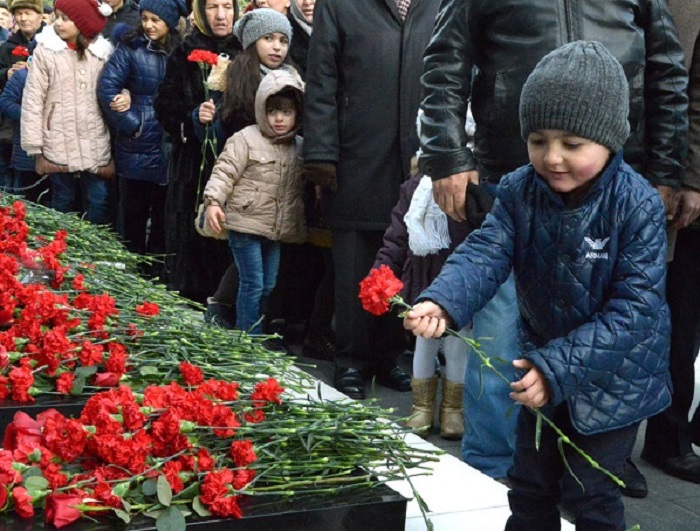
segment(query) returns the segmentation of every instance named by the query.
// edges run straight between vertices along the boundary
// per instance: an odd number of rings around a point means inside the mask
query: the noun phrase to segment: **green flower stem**
[[[575,451],[591,466],[595,469],[600,471],[609,477],[619,486],[624,488],[625,484],[622,480],[608,470],[601,466],[583,450],[574,443],[569,437],[564,434],[558,426],[552,421],[538,408],[527,407],[528,409],[536,415],[539,422],[544,422],[553,429],[558,436],[560,441],[569,446]],[[470,338],[463,337],[457,332],[450,328],[446,328],[445,334],[461,339],[470,347],[470,351],[476,354],[479,358],[482,366],[489,369],[508,385],[512,382],[502,373],[492,364],[491,360],[481,348],[478,342]],[[401,297],[397,295],[389,299],[390,303],[403,309],[400,317],[404,316],[406,312],[412,309]],[[578,481],[579,481],[569,466],[562,452],[562,456],[567,471]],[[535,443],[539,449],[539,432]]]

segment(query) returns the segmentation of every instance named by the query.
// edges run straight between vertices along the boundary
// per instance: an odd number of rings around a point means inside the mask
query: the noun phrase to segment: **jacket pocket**
[[[56,105],[56,103],[52,103],[47,117],[46,129],[49,131],[53,128],[51,127],[54,114]]]
[[[250,165],[247,171],[251,172],[261,180],[268,181],[275,178],[277,173],[276,169],[278,161],[272,153],[266,151],[252,150],[249,153],[249,159]]]

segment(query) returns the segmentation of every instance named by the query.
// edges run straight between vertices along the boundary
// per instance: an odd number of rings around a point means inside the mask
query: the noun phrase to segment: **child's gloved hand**
[[[206,222],[213,231],[217,232],[221,232],[222,228],[221,224],[225,221],[225,215],[222,209],[218,205],[214,204],[210,204],[207,208],[205,212]]]
[[[447,313],[438,305],[430,301],[425,301],[414,305],[412,309],[406,313],[403,324],[405,329],[409,330],[416,336],[420,336],[426,338],[438,338],[442,336],[449,325]]]
[[[514,400],[528,407],[535,408],[539,408],[547,404],[551,395],[545,378],[537,367],[526,359],[513,360],[513,364],[516,369],[528,370],[524,376],[518,381],[509,384],[513,390],[509,396]]]

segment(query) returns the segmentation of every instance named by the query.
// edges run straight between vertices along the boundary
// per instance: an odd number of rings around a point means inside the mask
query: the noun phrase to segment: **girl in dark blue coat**
[[[116,132],[114,151],[117,174],[120,181],[120,199],[124,220],[123,232],[127,247],[132,251],[142,254],[164,254],[164,215],[168,158],[163,128],[156,119],[153,104],[154,97],[164,76],[167,54],[181,39],[175,29],[180,16],[186,16],[186,8],[183,0],[142,0],[140,4],[141,26],[121,34],[119,44],[104,69],[98,85],[98,97],[111,128]],[[123,89],[129,90],[130,104],[124,101]],[[150,229],[146,228],[150,218]]]
[[[521,373],[519,380],[511,384],[511,398],[524,405],[518,418],[514,463],[509,471],[511,516],[505,530],[546,530],[560,528],[559,502],[563,494],[580,530],[625,530],[624,509],[619,486],[564,444],[566,462],[577,479],[565,473],[556,432],[544,426],[538,442],[536,419],[530,408],[541,408],[579,448],[618,477],[630,453],[641,421],[667,408],[670,402],[668,363],[670,320],[665,298],[666,252],[666,213],[660,195],[622,160],[622,147],[628,136],[629,90],[622,66],[600,43],[579,41],[563,46],[543,58],[525,83],[520,100],[521,129],[531,163],[502,178],[494,207],[479,230],[475,231],[459,247],[404,321],[405,327],[424,337],[440,337],[448,324],[460,329],[489,299],[514,270],[522,328],[521,358],[512,363]]]
[[[35,170],[35,160],[26,153],[21,147],[21,139],[19,127],[21,116],[21,107],[22,97],[28,74],[28,69],[19,69],[9,80],[0,94],[0,115],[9,119],[17,125],[13,140],[11,162],[13,181],[9,192],[22,196],[31,201],[40,202],[46,206],[50,206],[50,188],[48,178],[38,175]]]

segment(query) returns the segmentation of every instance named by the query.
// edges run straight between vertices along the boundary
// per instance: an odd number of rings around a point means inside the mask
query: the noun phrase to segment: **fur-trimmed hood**
[[[38,45],[43,46],[54,52],[59,52],[68,49],[68,45],[56,32],[53,24],[44,28],[35,38]],[[98,35],[87,47],[87,51],[99,59],[107,61],[114,50],[113,45],[106,39],[102,35]]]

